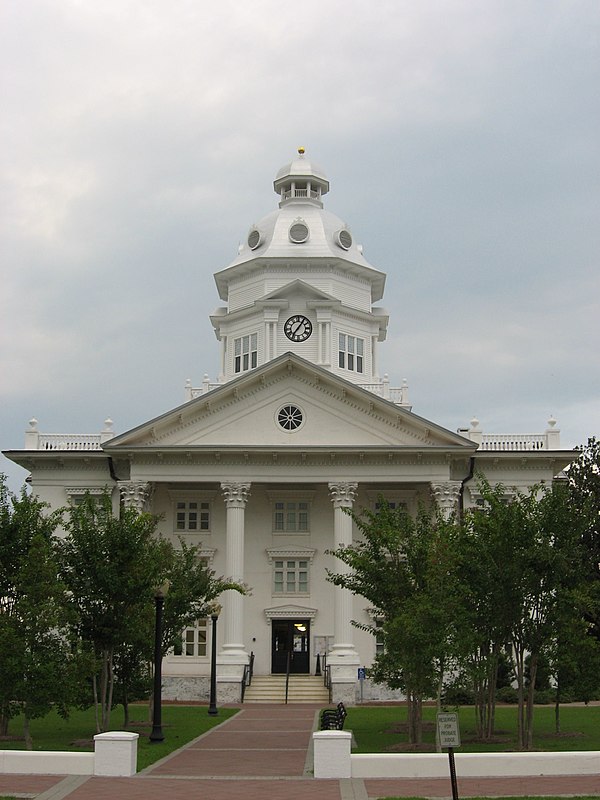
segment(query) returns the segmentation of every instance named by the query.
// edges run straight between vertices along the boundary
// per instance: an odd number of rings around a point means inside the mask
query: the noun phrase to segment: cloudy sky
[[[99,432],[109,415],[120,433],[183,402],[186,377],[198,386],[204,373],[216,378],[219,350],[208,316],[219,303],[212,275],[232,261],[250,225],[277,206],[271,183],[276,172],[303,145],[332,181],[325,205],[346,221],[370,263],[388,274],[384,303],[392,317],[379,362],[395,387],[406,376],[415,412],[454,430],[477,415],[485,432],[542,432],[551,413],[558,419],[563,445],[574,446],[600,433],[600,4],[594,0],[314,0],[288,4],[279,0],[101,0],[27,0],[4,3],[0,28],[2,76],[0,351],[0,448],[21,449],[28,420],[35,415],[43,432]],[[27,473],[0,457],[0,467],[17,489]]]

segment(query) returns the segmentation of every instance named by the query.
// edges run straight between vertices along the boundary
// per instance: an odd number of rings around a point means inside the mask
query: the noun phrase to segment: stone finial
[[[29,420],[29,429],[25,431],[25,450],[37,450],[39,445],[39,439],[38,420],[34,417]]]
[[[548,427],[545,432],[546,440],[546,449],[551,450],[555,450],[560,449],[560,430],[556,427],[557,421],[552,414],[548,420]]]

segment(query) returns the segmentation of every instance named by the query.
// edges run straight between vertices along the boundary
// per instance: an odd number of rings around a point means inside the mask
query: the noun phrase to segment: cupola
[[[305,151],[304,147],[299,147],[297,158],[282,167],[278,172],[274,181],[274,190],[281,197],[279,207],[292,203],[308,203],[323,208],[321,197],[329,191],[329,182],[323,170],[316,164],[305,156]]]

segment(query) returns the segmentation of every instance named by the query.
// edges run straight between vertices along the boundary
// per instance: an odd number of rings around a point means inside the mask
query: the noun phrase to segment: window
[[[207,648],[208,618],[197,620],[194,624],[185,628],[182,633],[181,640],[175,644],[172,655],[186,657],[206,657],[208,652]]]
[[[257,367],[257,334],[253,333],[234,340],[234,373],[244,372]]]
[[[339,333],[339,343],[338,364],[339,368],[359,373],[363,373],[364,369],[363,363],[364,359],[364,340],[360,338],[345,334]]]
[[[176,506],[176,522],[175,529],[179,531],[187,531],[191,532],[198,531],[210,531],[210,506],[208,502],[188,501],[177,501]]]
[[[274,566],[273,575],[274,582],[273,587],[274,594],[307,594],[309,591],[309,561],[306,559],[282,559],[273,561]]]
[[[375,635],[375,651],[376,655],[384,654],[385,648],[383,630],[383,619],[375,619],[375,626],[376,630]]]
[[[309,503],[304,501],[276,501],[274,505],[273,527],[275,532],[309,532]]]
[[[390,510],[398,510],[403,509],[401,510],[407,511],[408,507],[406,502],[394,501],[389,501],[385,501]],[[375,504],[375,511],[379,511],[382,507],[382,503],[378,500]]]

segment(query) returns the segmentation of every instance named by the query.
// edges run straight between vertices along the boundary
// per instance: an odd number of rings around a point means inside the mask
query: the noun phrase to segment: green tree
[[[555,640],[566,597],[574,597],[581,580],[582,564],[578,525],[566,486],[555,482],[551,488],[534,486],[526,493],[508,491],[500,485],[492,488],[483,481],[480,487],[484,505],[468,514],[468,533],[472,545],[464,561],[465,584],[472,593],[468,607],[479,611],[472,615],[472,628],[480,633],[479,649],[489,653],[508,643],[513,657],[519,699],[518,718],[518,741],[521,748],[528,749],[532,747],[534,698],[537,671],[540,660],[548,656]],[[488,661],[487,676],[488,688],[494,677],[494,661]],[[481,581],[480,569],[489,570],[488,582]],[[493,695],[489,690],[488,715]],[[480,548],[478,562],[475,550],[478,544]],[[488,616],[493,622],[486,625],[485,620]],[[478,573],[477,579],[473,581],[473,572]],[[492,732],[488,716],[488,731]]]
[[[70,603],[77,616],[77,633],[84,642],[91,644],[96,666],[92,676],[93,700],[96,710],[96,724],[98,732],[108,730],[115,689],[115,653],[135,637],[143,611],[153,604],[154,589],[165,580],[170,552],[169,544],[156,536],[157,517],[130,509],[122,509],[119,517],[114,517],[110,495],[106,493],[98,499],[86,494],[81,504],[68,509],[67,536],[59,543],[62,577],[70,593]]]
[[[422,739],[422,700],[440,694],[443,675],[452,650],[453,554],[452,539],[455,529],[453,523],[445,521],[433,511],[420,506],[415,519],[403,509],[393,509],[383,501],[377,512],[363,510],[361,515],[351,513],[362,538],[354,544],[340,547],[332,553],[351,569],[347,572],[327,573],[330,581],[366,598],[373,605],[373,616],[382,621],[382,626],[354,624],[374,634],[383,634],[384,651],[377,655],[369,674],[374,680],[405,691],[408,704],[409,742],[420,745]]]
[[[0,671],[0,705],[3,719],[2,730],[6,733],[10,717],[18,710],[23,711],[26,746],[32,748],[29,720],[45,715],[53,706],[66,715],[73,688],[71,677],[75,671],[76,665],[68,634],[68,614],[64,587],[58,579],[58,570],[53,543],[55,530],[60,518],[59,512],[47,515],[45,505],[23,490],[19,498],[7,491],[3,475],[0,479],[0,646],[2,650],[2,667]]]
[[[169,588],[164,601],[162,635],[162,650],[163,656],[179,642],[184,628],[199,619],[208,616],[214,603],[221,593],[230,589],[245,593],[246,587],[216,575],[202,560],[200,546],[191,546],[180,539],[177,548],[165,542],[163,568]],[[129,701],[147,696],[152,683],[152,674],[154,651],[155,606],[153,600],[139,607],[135,619],[131,619],[127,639],[115,651],[114,670],[118,693],[118,699],[124,706],[124,727],[129,725]]]

